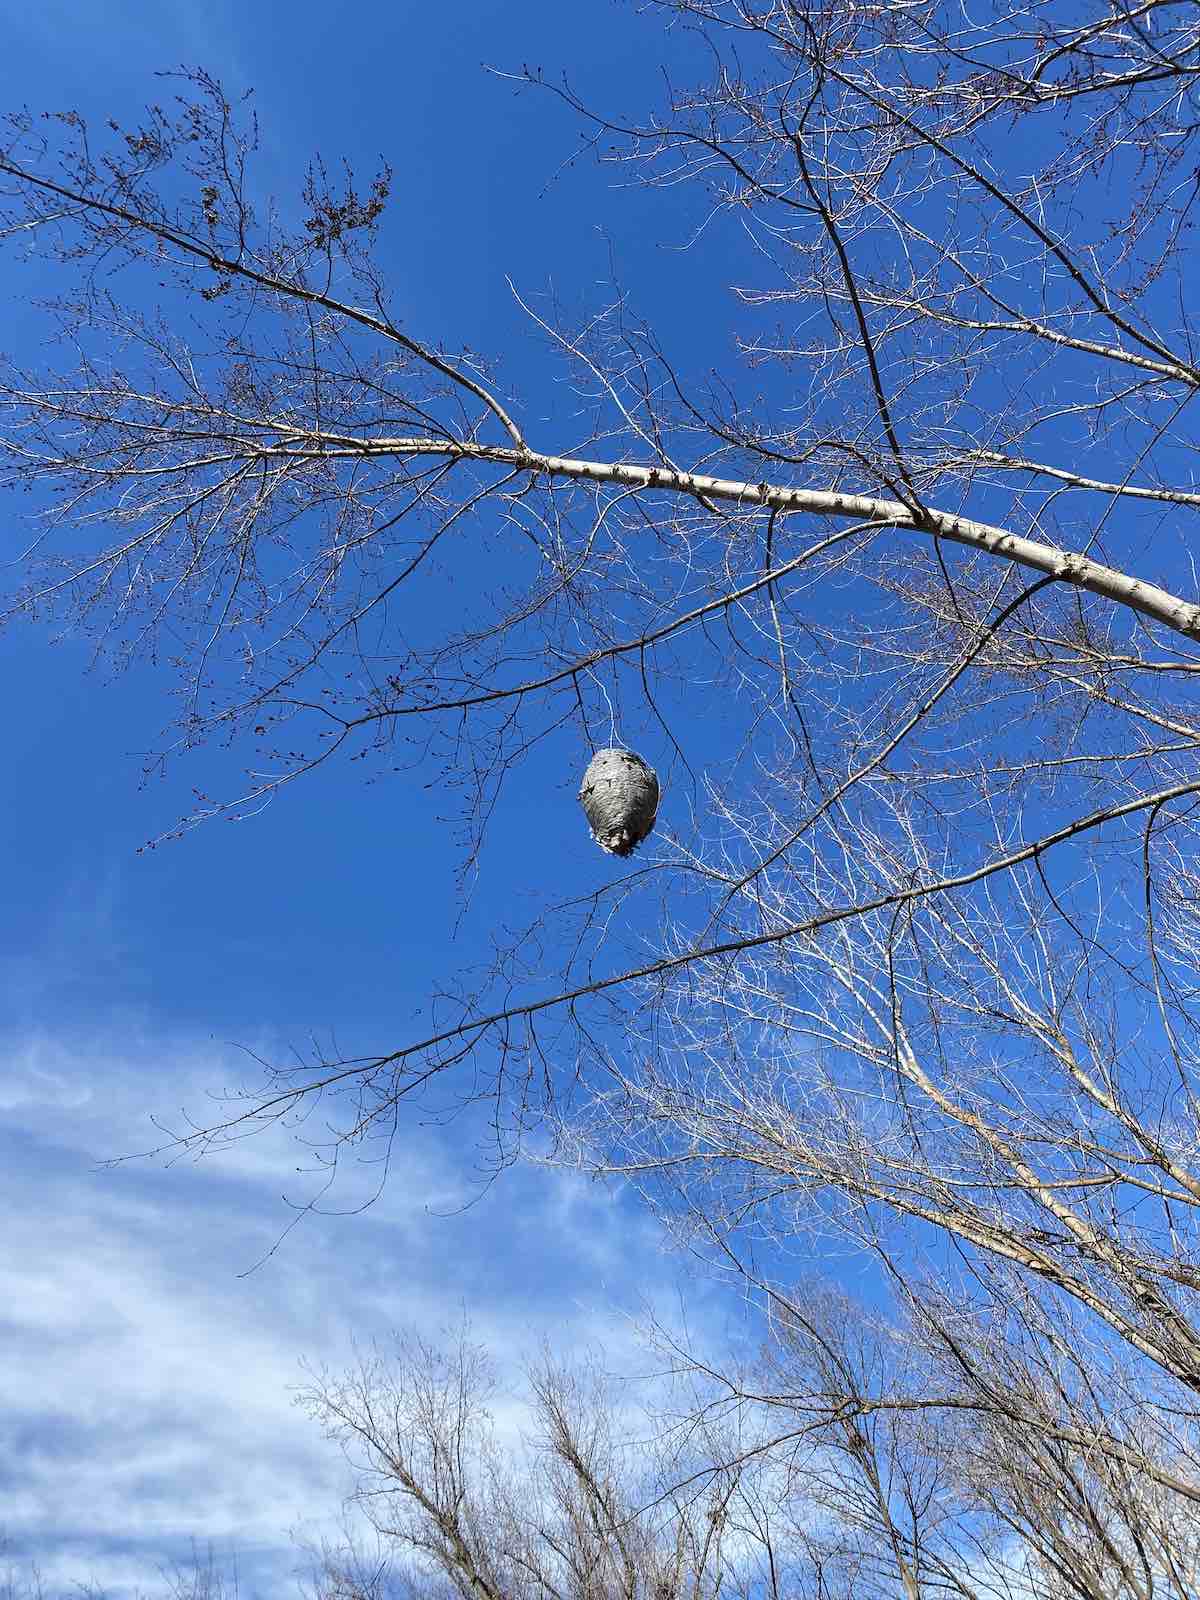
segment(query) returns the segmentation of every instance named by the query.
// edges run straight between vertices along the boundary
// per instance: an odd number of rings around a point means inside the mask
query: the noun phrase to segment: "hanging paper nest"
[[[655,772],[636,753],[610,747],[596,752],[586,771],[578,795],[597,843],[606,851],[626,858],[654,827],[659,799],[659,785]]]

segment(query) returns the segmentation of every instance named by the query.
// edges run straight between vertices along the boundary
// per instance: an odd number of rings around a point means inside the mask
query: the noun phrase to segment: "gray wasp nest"
[[[605,851],[625,858],[653,830],[659,799],[659,785],[655,772],[634,752],[608,747],[595,753],[586,770],[579,793],[579,798],[596,841]]]

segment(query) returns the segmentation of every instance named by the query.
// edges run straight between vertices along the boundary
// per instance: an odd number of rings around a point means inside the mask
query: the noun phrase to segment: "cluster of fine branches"
[[[903,1323],[886,1323],[835,1294],[809,1293],[799,1300],[777,1295],[765,1344],[739,1364],[711,1364],[656,1330],[671,1375],[648,1388],[548,1354],[529,1372],[521,1400],[500,1388],[486,1352],[461,1339],[441,1349],[410,1337],[342,1379],[321,1378],[306,1396],[312,1412],[344,1447],[354,1470],[358,1536],[324,1549],[320,1583],[330,1600],[383,1600],[422,1593],[449,1600],[877,1600],[953,1595],[964,1600],[1192,1600],[1200,1575],[1194,1497],[1176,1486],[1196,1466],[1197,1437],[1178,1423],[1165,1433],[1129,1427],[1096,1449],[1097,1421],[1123,1391],[1120,1368],[1105,1371],[1110,1386],[1102,1399],[1087,1374],[1090,1357],[1067,1336],[1080,1330],[1040,1328],[1035,1341],[976,1340],[951,1307],[913,1304]]]
[[[387,1040],[372,1057],[275,1068],[225,1122],[177,1135],[200,1149],[332,1101],[323,1158],[392,1135],[409,1095],[431,1080],[490,1103],[506,1154],[535,1125],[563,1158],[627,1177],[699,1249],[739,1274],[798,1246],[866,1250],[951,1386],[915,1407],[962,1436],[986,1516],[1027,1532],[1010,1485],[1050,1483],[1038,1558],[1061,1572],[1096,1555],[1095,1594],[1189,1593],[1200,1348],[1197,766],[1196,289],[1186,250],[1196,205],[1197,14],[1184,0],[991,3],[977,15],[932,1],[648,0],[694,75],[638,120],[618,121],[562,83],[526,77],[526,91],[565,100],[621,175],[693,197],[697,228],[745,246],[725,371],[704,380],[618,297],[579,327],[532,302],[529,314],[574,384],[573,417],[505,386],[499,355],[437,348],[401,323],[378,264],[391,180],[311,168],[296,202],[276,206],[254,189],[254,119],[202,73],[135,125],[90,129],[75,114],[12,117],[0,156],[0,229],[13,250],[55,264],[62,368],[3,375],[4,477],[30,491],[34,517],[11,610],[90,623],[117,655],[168,640],[179,671],[178,747],[225,735],[259,741],[258,776],[204,810],[246,811],[322,762],[376,750],[460,786],[473,849],[501,782],[543,741],[594,747],[613,714],[692,805],[677,805],[631,871],[546,912],[499,953],[492,980],[448,1006],[425,1038]]]
[[[951,1307],[912,1304],[904,1321],[889,1323],[836,1293],[808,1291],[796,1299],[777,1294],[761,1345],[715,1364],[659,1326],[646,1330],[657,1344],[657,1375],[618,1378],[595,1361],[547,1348],[516,1384],[503,1384],[493,1356],[462,1333],[440,1345],[406,1334],[364,1356],[347,1374],[317,1374],[298,1398],[349,1463],[352,1487],[337,1536],[316,1539],[298,1529],[283,1559],[298,1600],[909,1600],[946,1595],[968,1600],[1193,1600],[1200,1577],[1194,1498],[1180,1488],[1198,1443],[1178,1421],[1168,1433],[1130,1427],[1095,1448],[1097,1414],[1124,1393],[1118,1368],[1102,1401],[1085,1375],[1089,1360],[1064,1329],[1041,1329],[1034,1344],[972,1339]],[[161,1567],[139,1595],[162,1600],[234,1600],[249,1587],[236,1558],[193,1544],[190,1557]],[[0,1600],[40,1600],[63,1591],[0,1542]],[[92,1578],[70,1588],[92,1600],[113,1593]]]

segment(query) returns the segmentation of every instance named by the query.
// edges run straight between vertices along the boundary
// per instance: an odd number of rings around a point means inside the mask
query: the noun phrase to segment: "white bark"
[[[863,495],[720,478],[663,467],[572,458],[532,451],[430,438],[408,437],[360,442],[338,441],[345,453],[432,456],[494,463],[552,477],[606,483],[784,512],[840,517],[912,531],[957,543],[1021,565],[1132,609],[1189,638],[1200,639],[1200,604],[1082,555],[983,522],[928,507],[920,514],[898,501]]]

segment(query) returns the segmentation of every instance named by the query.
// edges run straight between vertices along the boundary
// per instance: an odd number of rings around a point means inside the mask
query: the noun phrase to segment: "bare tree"
[[[1012,1325],[1022,1306],[1019,1283],[1008,1304],[1003,1334],[935,1294],[910,1298],[905,1321],[892,1321],[830,1289],[775,1295],[761,1351],[738,1367],[725,1351],[711,1363],[658,1328],[665,1368],[649,1392],[603,1378],[596,1366],[542,1360],[520,1395],[500,1392],[488,1356],[462,1339],[442,1349],[407,1338],[342,1379],[321,1378],[304,1398],[355,1469],[354,1502],[377,1540],[368,1559],[352,1540],[344,1553],[326,1551],[323,1569],[331,1596],[434,1592],[463,1597],[762,1596],[811,1600],[1020,1600],[1194,1600],[1197,1582],[1195,1419],[1172,1421],[1173,1438],[1138,1415],[1142,1397],[1118,1362],[1106,1364],[1106,1390],[1084,1328],[1030,1323],[1019,1336]]]
[[[16,1560],[6,1535],[0,1533],[0,1560],[4,1564],[0,1571],[0,1595],[5,1600],[42,1600],[45,1590],[40,1570],[35,1563],[23,1564]]]
[[[774,1552],[789,1591],[897,1600],[939,1596],[1097,1600],[1190,1600],[1196,1592],[1195,1502],[1200,1489],[1195,1414],[1167,1404],[1147,1386],[1146,1374],[1110,1342],[1105,1348],[1083,1318],[1047,1317],[1019,1275],[985,1306],[980,1296],[905,1276],[898,1313],[854,1302],[838,1291],[807,1286],[769,1291],[770,1327],[759,1357],[737,1368],[724,1354],[707,1359],[658,1328],[655,1335],[674,1372],[692,1376],[692,1404],[681,1411],[678,1426],[706,1439],[710,1472],[754,1469],[774,1490]],[[750,1447],[730,1452],[733,1436]]]
[[[219,1560],[211,1544],[203,1546],[193,1538],[188,1558],[157,1566],[152,1588],[133,1590],[134,1600],[147,1600],[150,1595],[167,1600],[237,1600],[240,1591],[236,1562]],[[3,1600],[50,1600],[51,1595],[75,1600],[106,1600],[110,1592],[93,1577],[64,1579],[52,1587],[46,1580],[36,1558],[18,1559],[6,1535],[0,1533],[0,1595]]]
[[[427,1038],[390,1042],[372,1058],[279,1069],[220,1126],[180,1131],[185,1143],[237,1138],[323,1095],[345,1096],[324,1155],[393,1132],[406,1096],[439,1075],[493,1102],[507,1152],[549,1111],[563,1157],[633,1176],[663,1213],[739,1271],[757,1246],[827,1238],[874,1253],[899,1299],[907,1276],[947,1306],[921,1260],[950,1249],[974,1321],[938,1351],[970,1366],[985,1347],[989,1420],[971,1446],[990,1464],[994,1518],[1020,1524],[1012,1485],[1062,1464],[1053,1502],[1074,1554],[1048,1539],[1039,1555],[1047,1593],[1080,1562],[1094,1593],[1137,1592],[1193,1579],[1175,1508],[1194,1496],[1191,1429],[1200,1383],[1196,824],[1200,613],[1192,557],[1196,301],[1186,244],[1196,200],[1197,16],[1192,4],[993,5],[978,21],[949,6],[664,0],[656,8],[706,43],[693,83],[622,125],[559,84],[525,83],[569,102],[605,154],[648,182],[694,192],[696,222],[748,242],[725,372],[704,381],[616,296],[582,325],[527,293],[527,311],[571,376],[589,426],[556,416],[553,437],[534,437],[535,397],[508,394],[500,364],[432,346],[399,324],[372,254],[390,183],[310,169],[300,211],[253,193],[254,122],[203,74],[131,129],[16,117],[0,163],[9,243],[60,265],[66,286],[56,310],[74,366],[6,377],[7,473],[36,496],[21,607],[89,619],[116,650],[139,649],[166,620],[184,644],[180,745],[242,729],[264,752],[243,810],[333,755],[374,749],[455,775],[477,831],[500,786],[538,740],[587,754],[613,705],[629,741],[660,746],[669,799],[648,855],[580,901],[556,905],[501,952],[493,981],[444,1012]],[[872,1537],[911,1541],[867,1443],[839,1445],[875,1507]],[[461,626],[431,635],[425,594],[446,561],[480,587],[455,589]],[[1156,1443],[1134,1489],[1119,1476],[1134,1423],[1099,1403],[1111,1381]],[[723,719],[721,764],[691,730],[717,705]],[[1048,1370],[1042,1341],[1063,1326],[1076,1331]],[[1043,1420],[1037,1435],[1003,1433],[1020,1407]]]
[[[705,1459],[699,1488],[678,1487],[680,1458],[660,1450],[650,1412],[625,1403],[595,1365],[568,1366],[549,1355],[530,1371],[523,1405],[501,1394],[487,1353],[462,1337],[443,1350],[415,1338],[399,1338],[394,1350],[367,1358],[345,1379],[321,1378],[304,1397],[311,1412],[343,1447],[356,1473],[355,1503],[410,1586],[437,1587],[464,1600],[677,1600],[707,1600],[734,1584],[746,1551],[731,1553],[742,1474],[737,1466]],[[496,1417],[499,1401],[505,1401],[506,1427]]]

